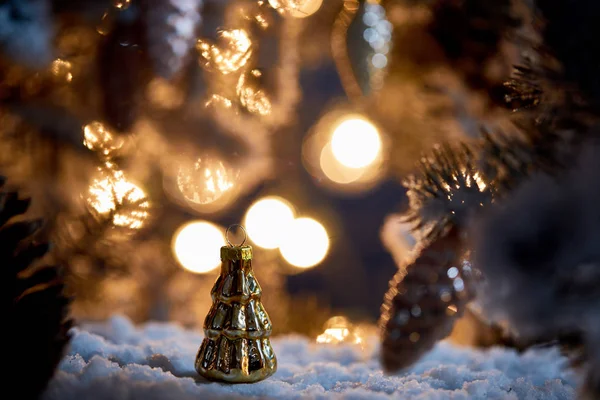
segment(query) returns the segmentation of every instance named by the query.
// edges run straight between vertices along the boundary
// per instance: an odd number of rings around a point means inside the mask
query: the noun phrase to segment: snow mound
[[[172,399],[177,400],[257,398],[264,399],[404,399],[550,399],[563,400],[576,398],[576,378],[568,368],[567,361],[556,349],[538,349],[519,354],[512,350],[497,348],[483,351],[455,346],[446,342],[441,342],[406,374],[385,375],[379,365],[377,338],[370,338],[371,347],[367,350],[351,345],[318,345],[308,338],[296,335],[273,337],[272,343],[278,359],[278,370],[270,379],[252,384],[224,384],[204,381],[194,370],[195,355],[204,335],[200,332],[187,330],[175,324],[163,323],[149,323],[136,327],[126,317],[116,316],[103,323],[85,325],[74,329],[69,351],[63,360],[43,399],[48,400],[84,399],[89,400],[145,400]]]

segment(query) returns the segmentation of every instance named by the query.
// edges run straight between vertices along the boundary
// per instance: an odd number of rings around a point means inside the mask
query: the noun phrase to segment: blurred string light
[[[267,249],[279,249],[282,256],[290,265],[300,268],[311,268],[322,262],[328,252],[330,243],[326,229],[317,221],[311,218],[296,218],[294,207],[286,199],[276,196],[268,196],[260,199],[250,206],[244,218],[244,225],[251,241],[258,246]]]
[[[68,83],[72,81],[73,77],[72,70],[72,63],[68,61],[64,60],[60,58],[57,58],[51,63],[50,70],[53,76],[58,80],[63,81]]]
[[[281,238],[279,249],[282,256],[289,264],[299,268],[311,268],[322,262],[328,252],[330,244],[328,234],[324,226],[313,218],[296,218],[283,232],[280,232]]]
[[[222,198],[231,191],[234,186],[235,174],[230,169],[226,167],[223,161],[217,158],[206,156],[198,159],[191,163],[179,162],[177,169],[176,182],[181,193],[187,201],[200,205],[213,203]]]
[[[252,42],[248,33],[243,29],[231,29],[227,30],[222,30],[218,32],[218,44],[213,44],[201,39],[197,41],[197,47],[204,62],[204,65],[210,69],[215,69],[224,74],[229,74],[238,71],[246,65],[253,53]]]
[[[365,7],[365,11],[362,17],[362,21],[367,28],[363,32],[363,37],[374,52],[368,56],[368,61],[370,76],[370,85],[372,89],[377,90],[383,86],[383,80],[388,62],[388,54],[391,48],[392,33],[393,25],[386,17],[386,13],[384,7],[380,4],[380,0],[367,0]]]
[[[295,18],[304,18],[314,14],[319,10],[324,0],[268,0],[269,5],[283,15],[288,15]]]
[[[212,94],[209,99],[205,102],[205,106],[208,107],[213,106],[217,106],[228,109],[232,107],[233,106],[233,102],[229,99],[221,95],[216,94]]]
[[[113,152],[122,148],[124,144],[124,138],[113,135],[101,122],[93,121],[84,126],[83,131],[84,137],[83,144],[89,149],[93,151],[98,152],[105,156],[109,156]]]
[[[140,229],[144,224],[149,216],[149,212],[150,204],[145,193],[140,187],[126,179],[124,173],[116,169],[113,163],[107,162],[106,167],[99,169],[99,176],[94,179],[89,187],[86,200],[89,206],[99,217],[110,219],[114,226],[131,229]]]
[[[357,169],[364,168],[372,164],[381,153],[381,140],[380,135],[377,129],[371,122],[360,116],[350,116],[338,123],[334,128],[331,140],[331,149],[334,156],[341,164],[349,168]]]
[[[303,145],[303,157],[305,165],[311,174],[322,184],[333,183],[329,186],[347,191],[361,192],[370,188],[379,181],[383,174],[384,160],[382,152],[384,138],[377,126],[367,118],[360,113],[338,110],[330,112],[323,117],[308,136]],[[326,179],[322,179],[323,175]]]
[[[333,182],[340,184],[348,184],[356,181],[360,179],[364,172],[364,170],[359,168],[350,168],[341,164],[334,155],[331,143],[327,143],[323,148],[320,155],[319,162],[321,168],[326,177]]]
[[[325,324],[323,333],[317,336],[316,342],[320,344],[339,344],[343,343],[362,344],[365,340],[360,333],[360,331],[356,329],[349,319],[343,316],[333,316]]]
[[[247,123],[258,124],[264,130],[266,124],[271,128],[289,120],[290,103],[296,102],[298,98],[295,80],[298,72],[297,63],[297,46],[301,30],[300,25],[289,20],[284,21],[279,37],[280,52],[279,57],[280,63],[275,70],[277,84],[272,95],[266,91],[260,81],[261,73],[256,67],[257,53],[256,49],[262,36],[260,32],[268,28],[270,24],[265,8],[266,0],[261,0],[254,2],[246,2],[235,8],[233,13],[227,13],[224,23],[226,28],[219,31],[219,37],[215,43],[202,39],[198,40],[197,45],[200,65],[213,74],[209,83],[209,94],[204,106],[222,110],[233,111],[235,117],[229,118],[230,113],[218,116],[222,123],[227,125],[233,131],[246,129]],[[287,9],[293,14],[304,17],[314,12],[320,5],[322,1],[292,1],[286,0],[268,4],[284,14]],[[263,119],[245,118],[245,111],[258,117],[269,117]],[[274,112],[275,107],[282,112]]]
[[[243,29],[220,30],[218,46],[199,39],[197,46],[204,61],[204,66],[209,70],[215,70],[224,75],[238,74],[235,89],[235,95],[231,94],[225,95],[217,93],[213,94],[206,103],[206,106],[220,106],[224,108],[231,108],[233,103],[230,97],[237,96],[237,100],[241,106],[251,113],[265,116],[271,113],[271,102],[265,92],[259,86],[257,82],[261,75],[259,70],[249,68],[248,63],[253,53],[253,44],[247,31]]]
[[[288,201],[280,197],[274,196],[270,196],[260,199],[252,205],[251,205],[246,214],[244,224],[249,237],[257,246],[267,249],[275,249],[279,247],[284,234],[290,230],[295,218],[293,207]]]
[[[172,250],[176,259],[183,268],[193,273],[202,274],[210,272],[217,268],[220,264],[220,254],[219,249],[226,244],[225,237],[222,229],[210,222],[198,220],[190,222],[184,225],[177,230],[173,237],[172,246]]]
[[[101,35],[106,36],[110,31],[112,27],[114,20],[118,13],[129,9],[131,4],[131,0],[113,0],[110,7],[106,10],[102,16],[100,21],[96,27],[96,31]]]
[[[248,74],[241,74],[236,87],[236,91],[239,98],[240,102],[249,112],[263,116],[270,114],[271,110],[271,103],[265,92],[258,87],[258,85],[252,83],[252,78],[259,78],[261,74],[260,70],[254,69]]]
[[[123,10],[128,9],[131,4],[131,0],[113,0],[112,3],[114,7],[118,9]]]
[[[134,183],[130,181],[111,159],[114,152],[122,148],[124,144],[124,138],[114,135],[100,121],[93,121],[83,126],[83,144],[89,149],[99,154],[103,164],[98,170],[98,175],[92,179],[86,195],[84,196],[89,207],[97,217],[108,220],[116,227],[125,228],[135,230],[142,228],[149,217],[150,203],[144,190]]]

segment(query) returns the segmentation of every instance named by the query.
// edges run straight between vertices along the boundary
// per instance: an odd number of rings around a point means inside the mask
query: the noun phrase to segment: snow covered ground
[[[518,355],[514,351],[502,349],[479,351],[441,343],[409,372],[394,376],[386,376],[379,367],[376,345],[366,352],[353,345],[322,345],[301,336],[280,336],[272,340],[279,364],[277,373],[267,380],[254,384],[232,385],[206,382],[194,370],[194,359],[202,338],[202,332],[189,331],[175,325],[151,323],[137,327],[124,317],[116,316],[104,323],[75,328],[70,349],[42,400],[63,400],[72,399],[151,400],[166,399],[179,400],[256,398],[315,399],[557,399],[572,399],[576,397],[576,380],[574,374],[566,368],[566,360],[555,350],[537,350]]]

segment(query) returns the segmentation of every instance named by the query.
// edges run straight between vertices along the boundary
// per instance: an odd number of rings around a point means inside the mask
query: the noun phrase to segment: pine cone
[[[2,315],[9,317],[4,320],[5,333],[7,334],[4,358],[8,373],[5,380],[9,387],[4,389],[10,392],[19,393],[19,398],[34,399],[41,395],[54,373],[69,339],[68,331],[73,323],[67,317],[67,311],[70,300],[63,295],[64,284],[60,278],[58,268],[50,266],[31,266],[35,261],[45,255],[49,248],[49,243],[38,243],[30,238],[43,225],[40,220],[20,220],[16,222],[6,223],[12,218],[25,212],[31,201],[19,199],[16,192],[2,191],[0,195],[0,262],[2,274]],[[4,185],[4,178],[0,178],[0,186]]]
[[[463,245],[457,229],[453,227],[447,234],[439,237],[420,248],[416,257],[405,270],[400,270],[390,282],[390,288],[385,296],[380,321],[382,340],[381,361],[386,372],[393,372],[409,367],[434,346],[436,342],[450,335],[454,322],[463,314],[466,305],[472,296],[469,286],[470,280],[470,271],[462,266],[461,259]]]
[[[155,73],[166,79],[170,79],[180,71],[184,65],[190,50],[194,44],[198,25],[201,21],[200,10],[203,0],[145,0],[146,36],[149,54],[154,67]]]

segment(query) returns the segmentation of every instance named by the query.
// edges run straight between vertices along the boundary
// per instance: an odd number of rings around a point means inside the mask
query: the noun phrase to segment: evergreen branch
[[[489,188],[474,166],[474,156],[469,147],[463,144],[458,149],[447,145],[436,147],[430,157],[422,159],[419,171],[406,179],[403,183],[408,190],[407,194],[411,208],[405,216],[405,220],[411,223],[416,234],[430,240],[434,239],[443,235],[452,227],[462,228],[466,225],[472,210],[476,209],[491,201],[491,193]]]

